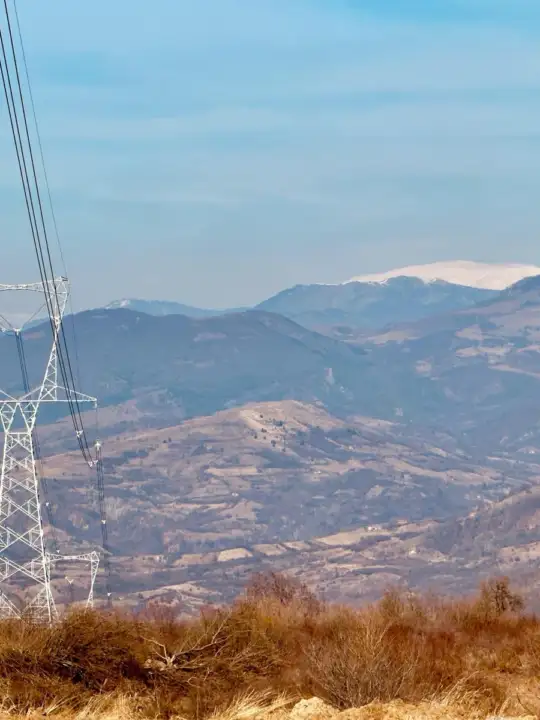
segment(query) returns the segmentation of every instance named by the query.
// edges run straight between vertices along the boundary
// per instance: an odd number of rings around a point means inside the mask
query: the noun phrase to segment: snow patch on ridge
[[[345,284],[352,282],[383,283],[393,278],[402,277],[411,277],[420,279],[427,283],[439,281],[481,289],[502,290],[527,277],[540,275],[540,267],[531,265],[483,263],[468,261],[450,261],[405,267],[385,272],[354,277]]]

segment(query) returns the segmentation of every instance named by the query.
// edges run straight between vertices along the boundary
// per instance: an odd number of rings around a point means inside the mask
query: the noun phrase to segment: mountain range
[[[89,310],[72,317],[77,339],[81,391],[100,397],[100,435],[104,439],[108,505],[117,591],[132,604],[158,596],[173,598],[192,609],[209,600],[219,601],[238,589],[250,573],[267,566],[302,576],[329,596],[349,600],[373,596],[393,582],[450,589],[459,581],[464,588],[501,569],[519,579],[540,568],[535,520],[540,492],[540,276],[526,276],[504,290],[455,285],[439,279],[387,278],[381,281],[295,288],[268,301],[275,307],[194,318],[174,313],[151,314],[127,308]],[[77,445],[59,418],[39,430],[61,538],[83,548],[98,518],[87,497],[88,469],[72,452]],[[50,337],[47,325],[30,328],[23,338],[31,376],[37,380]],[[0,335],[0,354],[9,391],[16,392],[20,384],[14,338]],[[346,296],[345,311],[355,322],[334,324],[328,309]],[[285,316],[285,308],[296,308],[296,320]],[[71,320],[66,323],[68,344],[72,342]]]
[[[339,417],[358,413],[392,420],[398,418],[423,426],[433,426],[461,434],[483,448],[492,443],[519,443],[535,415],[539,395],[540,355],[537,349],[540,330],[540,279],[533,276],[476,305],[370,331],[343,333],[343,327],[326,328],[324,333],[309,329],[279,314],[256,310],[198,319],[180,315],[152,316],[127,310],[95,310],[75,316],[82,388],[108,406],[134,401],[150,422],[162,424],[182,418],[199,416],[252,402],[292,399],[308,403],[320,402]],[[33,329],[26,339],[28,359],[41,357],[48,342],[46,327]],[[17,359],[13,352],[13,362],[4,364],[4,374],[16,381]],[[505,418],[513,417],[510,434],[506,429]]]
[[[109,310],[124,309],[160,317],[171,315],[183,315],[196,319],[215,317],[253,310],[277,313],[306,327],[324,331],[329,328],[339,328],[342,333],[366,329],[380,328],[392,323],[413,321],[436,314],[468,307],[496,296],[498,291],[457,285],[443,281],[425,282],[419,278],[397,277],[383,283],[367,282],[351,282],[340,285],[298,285],[283,291],[251,308],[216,310],[199,308],[172,301],[125,299],[109,303],[104,309]]]
[[[380,274],[363,276],[341,284],[333,285],[314,284],[293,286],[250,308],[280,314],[305,326],[319,330],[338,326],[345,333],[351,330],[378,328],[401,322],[411,322],[427,317],[468,307],[495,297],[498,292],[524,278],[540,274],[540,267],[513,264],[499,265],[458,261],[403,268]],[[125,299],[107,304],[106,309],[122,308],[159,316],[173,314],[182,314],[196,319],[242,311],[248,308],[225,310],[208,310],[168,301]]]

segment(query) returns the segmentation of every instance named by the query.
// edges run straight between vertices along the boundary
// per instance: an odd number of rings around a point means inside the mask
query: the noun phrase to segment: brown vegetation
[[[521,599],[511,591],[505,578],[486,584],[475,599],[458,601],[390,591],[377,604],[358,610],[320,603],[306,588],[280,575],[257,576],[243,596],[229,608],[207,608],[194,620],[179,620],[169,606],[157,605],[137,616],[74,611],[51,629],[11,620],[0,625],[0,690],[6,709],[25,714],[40,708],[60,712],[77,711],[93,702],[130,697],[130,715],[197,718],[207,717],[249,694],[275,699],[318,696],[340,710],[376,702],[402,701],[407,703],[446,702],[449,697],[485,713],[513,709],[516,713],[537,712],[540,704],[528,690],[540,674],[540,620],[524,614]]]

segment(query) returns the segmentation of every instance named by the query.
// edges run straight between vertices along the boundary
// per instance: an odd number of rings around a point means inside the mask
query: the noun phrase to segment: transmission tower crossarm
[[[0,390],[0,404],[5,403],[9,403],[18,402],[18,400],[14,397],[2,390]]]
[[[18,401],[22,402],[53,403],[69,403],[76,399],[80,403],[89,403],[96,407],[98,402],[96,398],[86,394],[73,390],[67,390],[63,387],[59,385],[55,385],[54,390],[57,396],[53,397],[46,395],[40,396],[43,391],[43,386],[34,389],[28,393],[20,397]],[[58,395],[59,390],[62,393],[66,393],[64,397]],[[0,398],[0,404],[2,401]]]
[[[44,287],[42,282],[33,282],[35,283],[17,284],[10,284],[0,283],[0,292],[7,291],[32,291],[40,293],[44,293]],[[51,281],[46,282],[48,289],[53,290],[54,285],[55,287],[67,282],[67,278],[63,276],[60,276]]]

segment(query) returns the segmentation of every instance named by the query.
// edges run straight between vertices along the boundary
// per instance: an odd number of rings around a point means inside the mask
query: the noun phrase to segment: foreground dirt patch
[[[485,720],[486,714],[474,708],[463,699],[461,703],[453,704],[451,698],[446,701],[436,701],[414,704],[398,701],[387,703],[372,703],[362,708],[352,708],[344,711],[340,711],[327,704],[319,698],[314,698],[307,700],[303,700],[296,704],[290,713],[282,713],[283,720]],[[536,715],[511,716],[506,715],[487,716],[491,720],[536,720]]]
[[[343,712],[331,707],[318,698],[303,700],[291,708],[289,703],[281,698],[270,701],[266,697],[247,696],[236,701],[227,708],[210,716],[209,720],[537,720],[537,715],[488,715],[463,706],[453,706],[444,702],[436,702],[413,704],[397,701],[389,703],[373,703],[362,708],[352,708]],[[141,715],[137,699],[126,696],[104,696],[93,701],[76,713],[52,707],[21,716],[6,712],[0,712],[0,720],[35,720],[50,715],[58,720],[136,720],[149,717],[145,713]]]

